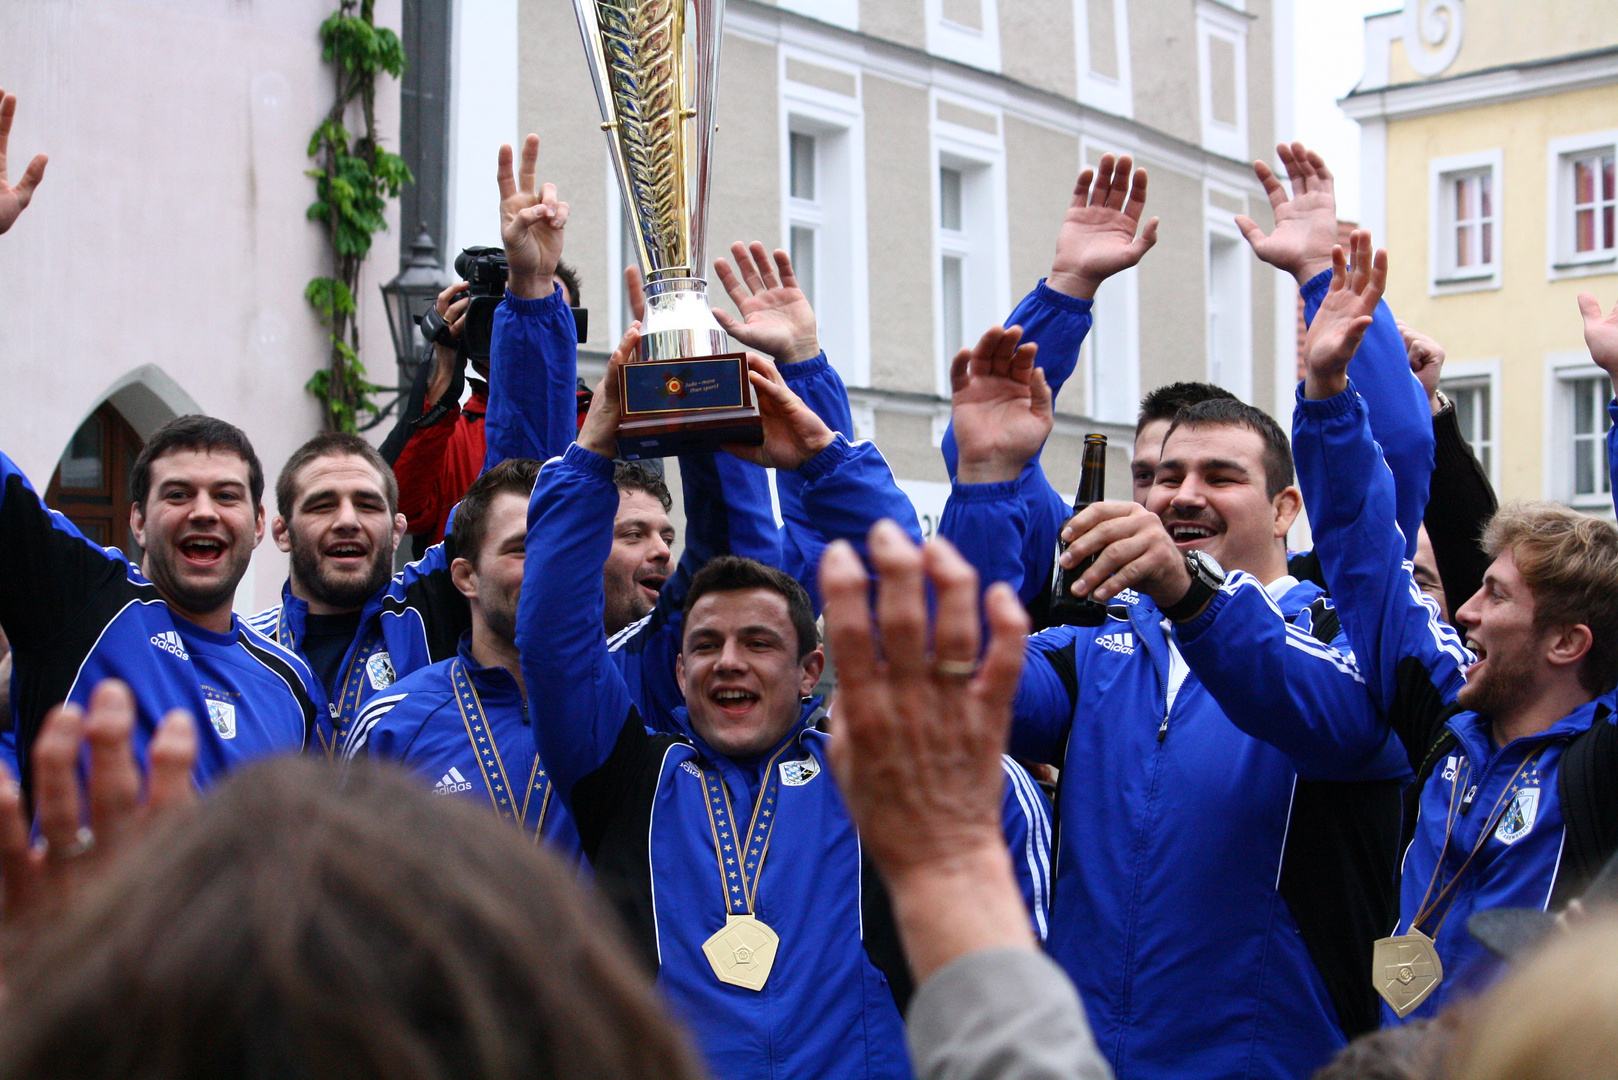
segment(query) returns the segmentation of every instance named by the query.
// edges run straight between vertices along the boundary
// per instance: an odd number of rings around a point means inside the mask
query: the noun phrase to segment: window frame
[[[1572,451],[1575,423],[1576,383],[1589,378],[1597,383],[1601,431],[1593,434],[1598,466],[1607,460],[1605,435],[1608,413],[1606,406],[1613,396],[1609,376],[1589,360],[1588,352],[1576,351],[1550,354],[1547,359],[1546,432],[1546,489],[1550,496],[1575,509],[1613,519],[1614,509],[1610,475],[1608,491],[1580,495],[1575,492],[1575,460]]]
[[[1228,214],[1230,213],[1205,202],[1203,258],[1204,282],[1204,370],[1209,381],[1228,390],[1244,401],[1252,400],[1254,387],[1253,356],[1253,310],[1252,259],[1245,256],[1246,242]],[[1214,371],[1215,341],[1211,324],[1214,305],[1213,247],[1216,240],[1235,254],[1232,264],[1237,270],[1233,310],[1240,312],[1233,350],[1237,356],[1247,358],[1238,384]]]
[[[943,11],[944,0],[925,0],[926,39],[927,51],[934,55],[997,74],[1002,71],[998,10],[998,0],[978,0],[981,4],[982,29],[977,29],[961,25],[945,18]]]
[[[1618,170],[1618,128],[1552,139],[1547,144],[1547,279],[1552,280],[1618,273],[1618,235],[1612,248],[1581,254],[1574,251],[1574,228],[1571,186],[1573,160],[1582,154],[1605,152],[1613,154]],[[1615,217],[1618,217],[1618,202],[1615,202]]]
[[[1074,7],[1077,98],[1081,103],[1127,119],[1133,119],[1132,71],[1129,47],[1128,0],[1075,0]],[[1115,47],[1119,74],[1116,79],[1095,72],[1091,66],[1091,45],[1089,31],[1089,4],[1109,4],[1113,10]]]
[[[865,138],[860,69],[813,52],[786,48],[778,49],[781,201],[781,235],[783,246],[790,251],[793,225],[816,228],[815,310],[833,313],[833,319],[822,319],[818,330],[826,357],[848,386],[865,386],[870,384],[869,286],[867,232]],[[816,206],[805,205],[791,196],[791,134],[796,132],[816,137]],[[788,78],[788,60],[845,73],[854,80],[854,97]]]
[[[1196,17],[1200,125],[1202,146],[1209,151],[1247,164],[1250,157],[1247,84],[1248,74],[1246,47],[1250,17],[1217,0],[1197,0]],[[1216,37],[1231,44],[1234,54],[1234,85],[1236,119],[1232,125],[1213,117],[1210,41]]]
[[[1429,159],[1429,296],[1502,288],[1505,195],[1503,187],[1502,150],[1497,148],[1480,152]],[[1489,174],[1493,212],[1489,222],[1492,228],[1491,261],[1467,269],[1454,266],[1454,220],[1449,201],[1449,181],[1470,174]]]
[[[942,262],[944,256],[958,254],[968,257],[963,272],[962,345],[971,346],[982,331],[1003,318],[1009,309],[1009,249],[1003,117],[999,108],[980,101],[932,93],[928,111],[932,117],[931,178],[932,264],[937,395],[946,398],[950,395],[949,369],[952,356],[945,354],[944,309]],[[942,227],[941,170],[946,167],[963,169],[961,236],[946,236]],[[994,134],[938,119],[938,101],[946,101],[979,113],[992,114],[996,121]]]
[[[1501,399],[1502,364],[1498,358],[1468,361],[1447,360],[1441,373],[1439,389],[1453,398],[1452,387],[1457,383],[1461,389],[1476,386],[1486,386],[1489,393],[1488,423],[1492,438],[1490,442],[1491,455],[1484,468],[1492,485],[1498,490],[1500,483],[1500,464],[1502,452]],[[1474,452],[1477,453],[1477,443],[1463,430]]]

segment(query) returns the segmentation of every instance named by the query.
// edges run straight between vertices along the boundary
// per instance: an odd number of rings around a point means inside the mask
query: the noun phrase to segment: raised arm
[[[528,699],[543,704],[532,712],[537,749],[565,803],[574,810],[588,854],[593,848],[592,834],[601,817],[589,807],[575,806],[574,789],[586,776],[610,774],[609,759],[647,736],[620,672],[610,659],[603,627],[604,609],[603,570],[611,549],[619,496],[613,481],[613,455],[618,420],[617,383],[620,368],[638,344],[639,332],[633,328],[613,355],[577,441],[542,468],[530,503],[523,585],[518,605],[517,636]]]
[[[1372,429],[1396,478],[1398,521],[1406,541],[1406,557],[1414,554],[1417,530],[1426,505],[1433,465],[1433,438],[1430,415],[1419,384],[1411,377],[1402,337],[1387,304],[1380,302],[1348,371],[1370,407]],[[1303,293],[1305,322],[1313,320],[1331,281],[1332,252],[1338,240],[1333,175],[1320,155],[1298,143],[1276,147],[1292,187],[1291,198],[1265,162],[1254,162],[1254,170],[1269,197],[1276,227],[1267,236],[1250,217],[1237,216],[1235,221],[1259,258],[1293,275]]]
[[[1353,234],[1354,266],[1351,272],[1340,249],[1335,253],[1332,283],[1305,343],[1306,376],[1295,410],[1293,450],[1323,569],[1359,668],[1384,715],[1404,741],[1413,761],[1419,761],[1431,740],[1444,707],[1456,697],[1472,658],[1453,630],[1440,620],[1435,604],[1417,589],[1397,526],[1394,481],[1371,430],[1367,405],[1350,382],[1347,368],[1359,335],[1370,325],[1369,293],[1379,293],[1386,274],[1386,253],[1371,258],[1369,236]]]
[[[498,166],[501,229],[509,270],[507,294],[495,312],[491,338],[489,403],[485,419],[486,446],[485,469],[511,457],[545,460],[563,452],[577,430],[577,331],[571,309],[555,283],[569,210],[550,182],[536,188],[539,138],[531,133],[524,142],[519,172],[513,177],[511,146],[501,146]]]
[[[1577,299],[1584,326],[1584,336],[1593,361],[1607,373],[1615,389],[1618,389],[1618,304],[1609,315],[1603,317],[1600,303],[1592,293],[1580,293]],[[1618,436],[1610,425],[1606,436],[1608,448],[1609,466],[1618,461]],[[1609,413],[1618,425],[1618,399],[1609,403]],[[1615,500],[1618,500],[1618,487],[1615,487]]]

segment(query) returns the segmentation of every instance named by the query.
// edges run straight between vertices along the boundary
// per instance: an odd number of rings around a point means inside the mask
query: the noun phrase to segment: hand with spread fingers
[[[795,470],[835,441],[835,432],[789,388],[775,364],[756,354],[748,353],[749,376],[760,411],[764,437],[762,445],[726,444],[721,448],[737,457],[768,468]]]
[[[740,343],[773,357],[777,363],[792,363],[811,359],[820,353],[815,313],[794,274],[789,254],[778,248],[771,257],[762,243],[755,241],[750,246],[737,241],[731,248],[735,269],[722,257],[715,260],[715,270],[720,282],[741,314],[741,320],[716,305],[713,312],[723,328]]]
[[[525,299],[542,299],[554,292],[556,271],[561,259],[569,206],[557,198],[557,189],[553,183],[537,186],[538,135],[529,134],[523,144],[520,167],[513,177],[513,148],[508,144],[501,146],[498,159],[501,232],[509,267],[508,288],[514,296]]]
[[[869,554],[877,576],[876,611],[869,608],[870,581],[855,549],[842,540],[829,545],[820,565],[827,637],[838,666],[839,692],[831,718],[831,763],[861,839],[890,889],[901,938],[918,984],[960,955],[993,948],[1035,948],[1028,917],[1014,879],[1000,821],[1004,779],[1000,758],[1005,749],[1029,622],[1013,591],[1003,583],[994,585],[982,600],[991,638],[979,664],[981,638],[977,573],[946,540],[936,539],[918,549],[895,523],[882,520],[869,532]],[[937,593],[936,618],[929,623],[927,585]]]
[[[1300,287],[1331,266],[1331,251],[1337,243],[1338,233],[1333,176],[1320,154],[1298,142],[1278,145],[1276,150],[1292,186],[1291,198],[1266,162],[1254,161],[1254,171],[1269,198],[1274,218],[1274,228],[1267,236],[1252,218],[1239,214],[1234,220],[1258,258],[1293,275]]]
[[[1580,293],[1577,299],[1584,326],[1584,337],[1593,361],[1607,373],[1618,391],[1618,304],[1609,315],[1603,317],[1600,303],[1592,293]]]
[[[1021,342],[1021,327],[990,328],[972,348],[962,348],[951,365],[952,420],[958,451],[957,479],[964,483],[993,483],[1014,480],[1043,445],[1054,424],[1052,395],[1041,368],[1036,367],[1036,344]]]
[[[8,142],[17,104],[17,96],[0,89],[0,234],[7,232],[30,202],[34,192],[44,175],[48,159],[47,154],[39,153],[31,161],[19,182],[14,187],[8,182],[7,163]]]
[[[1332,250],[1332,281],[1306,336],[1302,351],[1305,368],[1305,396],[1312,399],[1330,398],[1341,392],[1348,386],[1348,365],[1373,320],[1373,315],[1385,289],[1387,277],[1387,254],[1381,249],[1372,254],[1369,231],[1355,230],[1350,234],[1350,251],[1347,255],[1339,245]]]
[[[1158,219],[1154,217],[1141,226],[1147,187],[1147,170],[1134,168],[1130,155],[1115,156],[1105,153],[1096,168],[1084,168],[1077,178],[1073,196],[1058,235],[1056,255],[1046,284],[1054,290],[1083,299],[1094,299],[1097,288],[1108,277],[1136,265],[1157,240]]]
[[[197,755],[197,735],[190,715],[178,709],[165,716],[148,745],[149,770],[142,799],[142,780],[132,748],[136,704],[128,687],[118,680],[105,680],[92,691],[88,714],[70,702],[49,711],[33,746],[34,797],[41,843],[30,842],[30,824],[19,787],[0,766],[0,878],[4,891],[3,918],[10,923],[61,904],[112,853],[144,833],[161,815],[193,805],[197,797],[192,775]],[[80,789],[79,765],[88,742],[87,819]]]

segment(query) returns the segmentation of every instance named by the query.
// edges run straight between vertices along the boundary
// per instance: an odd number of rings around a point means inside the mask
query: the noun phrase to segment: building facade
[[[779,5],[732,0],[726,7],[708,248],[710,259],[741,239],[789,249],[817,307],[825,352],[850,386],[858,435],[877,441],[930,529],[948,492],[939,446],[948,418],[947,358],[997,321],[1046,273],[1078,170],[1108,152],[1130,153],[1151,172],[1147,213],[1162,218],[1159,242],[1138,268],[1106,283],[1097,299],[1096,326],[1077,372],[1058,400],[1059,421],[1045,462],[1059,488],[1076,487],[1081,436],[1095,429],[1112,435],[1111,492],[1128,492],[1127,456],[1139,394],[1173,379],[1214,379],[1268,409],[1290,402],[1295,286],[1253,257],[1231,220],[1239,212],[1267,221],[1267,204],[1250,171],[1254,156],[1272,157],[1277,132],[1290,128],[1290,0],[1201,0],[1173,6],[1145,0],[784,0]],[[569,0],[518,0],[517,127],[542,135],[541,171],[572,205],[567,257],[580,267],[593,320],[584,366],[596,370],[627,318],[618,282],[625,261],[624,226]],[[494,147],[478,149],[492,175]]]
[[[1362,126],[1363,222],[1390,255],[1389,303],[1401,318],[1439,340],[1448,352],[1442,388],[1456,403],[1464,429],[1504,498],[1549,498],[1610,517],[1613,501],[1604,445],[1610,385],[1587,356],[1575,296],[1589,290],[1609,309],[1618,297],[1618,249],[1614,165],[1618,132],[1618,27],[1598,0],[1555,0],[1532,9],[1481,0],[1408,0],[1404,10],[1367,18],[1364,79],[1340,105]]]

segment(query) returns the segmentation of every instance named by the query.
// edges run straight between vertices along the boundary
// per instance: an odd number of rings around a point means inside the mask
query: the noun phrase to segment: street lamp
[[[411,248],[412,254],[408,265],[390,282],[381,286],[398,364],[401,373],[400,384],[408,389],[409,381],[405,373],[413,373],[425,343],[415,320],[451,281],[436,257],[437,246],[423,223]]]

